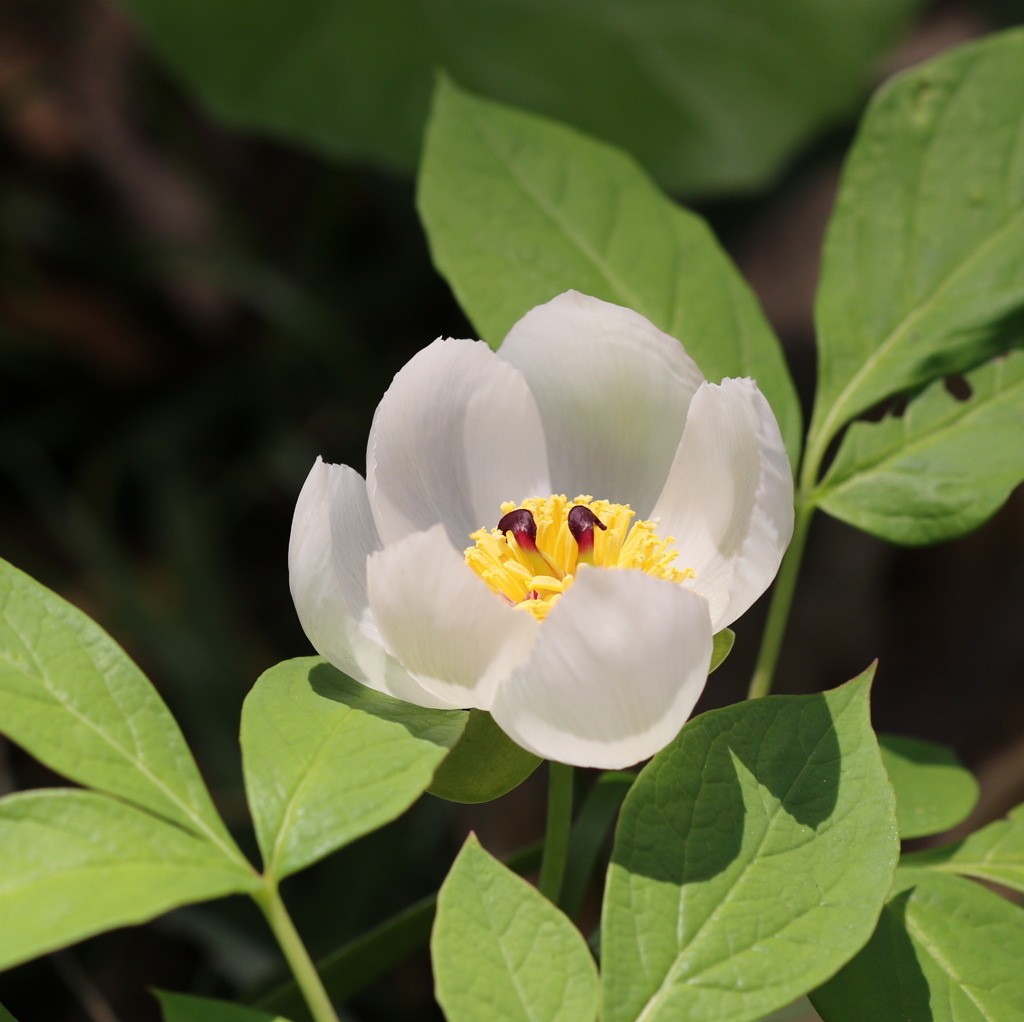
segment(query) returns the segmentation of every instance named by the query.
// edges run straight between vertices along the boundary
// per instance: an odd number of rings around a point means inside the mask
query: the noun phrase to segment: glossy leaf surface
[[[844,170],[840,192],[826,240],[817,311],[819,342],[819,383],[811,434],[818,453],[846,422],[889,395],[980,364],[1019,341],[1024,294],[1024,163],[1019,154],[1024,120],[1024,32],[1017,30],[986,38],[905,73],[882,89],[870,106]]]
[[[773,696],[706,713],[686,724],[679,738],[644,769],[623,805],[610,871],[602,921],[603,1021],[608,1022],[691,1020],[753,1020],[792,1001],[831,974],[869,939],[890,884],[898,848],[894,801],[867,714],[871,671],[837,690],[813,696]]]
[[[275,877],[282,878],[397,817],[419,797],[431,782],[435,769],[462,733],[466,718],[464,711],[439,711],[413,706],[359,685],[316,656],[283,661],[262,674],[243,705],[241,736],[247,794],[266,868]]]
[[[0,930],[0,968],[7,967],[111,928],[140,923],[181,905],[259,889],[261,882],[255,872],[232,866],[214,846],[194,833],[106,795],[77,789],[52,789],[13,794],[0,801],[0,917],[5,921]]]
[[[437,914],[431,944],[437,998],[449,1022],[477,1022],[485,1018],[505,1022],[593,1022],[598,1013],[598,985],[596,967],[585,940],[571,922],[532,886],[487,853],[471,833],[439,892]]]

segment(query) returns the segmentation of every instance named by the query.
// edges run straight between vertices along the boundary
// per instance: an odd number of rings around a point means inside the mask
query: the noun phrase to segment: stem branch
[[[571,825],[574,773],[572,765],[549,762],[549,787],[545,841],[538,885],[539,891],[557,906],[561,894],[566,865]]]
[[[251,896],[262,911],[282,951],[300,989],[315,1022],[338,1022],[337,1016],[316,969],[280,896],[276,881],[271,878],[266,878],[265,886]]]
[[[784,634],[790,611],[805,547],[809,523],[815,506],[800,501],[797,508],[792,540],[782,562],[772,595],[759,653],[748,692],[748,698],[757,698],[766,695],[770,692]]]

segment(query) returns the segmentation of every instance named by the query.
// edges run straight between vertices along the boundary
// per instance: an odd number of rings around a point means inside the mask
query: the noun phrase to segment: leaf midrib
[[[978,244],[939,281],[927,298],[904,316],[895,327],[872,352],[831,403],[831,408],[817,430],[817,442],[823,449],[842,425],[859,412],[848,413],[845,406],[864,378],[869,375],[894,346],[898,345],[918,321],[933,310],[948,290],[992,247],[1002,240],[1003,235],[1016,230],[1024,220],[1024,206],[1021,206],[994,231]]]
[[[37,667],[38,674],[34,675],[4,655],[3,660],[12,672],[23,677],[31,683],[41,684],[43,688],[60,707],[84,725],[137,770],[196,826],[198,832],[224,853],[225,857],[234,864],[242,867],[247,874],[252,872],[251,865],[226,843],[221,836],[214,831],[192,805],[184,800],[137,755],[128,751],[117,739],[66,699],[60,690],[54,688],[42,663],[35,654],[32,646],[14,622],[7,616],[7,623],[22,642]],[[106,680],[101,671],[97,672],[105,684]]]

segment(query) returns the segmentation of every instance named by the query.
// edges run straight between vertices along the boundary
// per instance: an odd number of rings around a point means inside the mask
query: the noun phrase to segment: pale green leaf
[[[1020,908],[969,880],[920,870],[901,868],[876,930],[869,944],[829,982],[811,995],[811,1000],[825,1022],[864,1022],[868,1020],[905,1020],[909,1022],[1018,1022],[1024,1015],[1024,916]]]
[[[440,67],[477,91],[563,119],[632,150],[665,184],[677,189],[721,191],[758,185],[773,175],[815,128],[851,109],[876,64],[920,0],[850,0],[840,5],[808,0],[777,0],[767,5],[741,0],[670,4],[613,0],[448,0],[442,5],[393,0],[383,4],[306,0],[119,0],[145,30],[157,51],[219,116],[232,123],[299,141],[331,156],[368,158],[408,170],[416,164],[433,76]]]
[[[703,714],[686,725],[678,738],[644,769],[624,803],[611,864],[602,921],[603,1022],[750,1021],[785,1005],[828,977],[868,940],[890,886],[898,850],[894,801],[868,717],[871,670],[843,687],[820,695],[767,697]]]
[[[505,1022],[593,1022],[598,1012],[598,974],[585,940],[566,917],[533,887],[487,853],[471,833],[441,888],[431,944],[436,994],[449,1022],[479,1022],[484,1019]]]
[[[514,789],[535,771],[542,761],[539,757],[521,748],[498,727],[489,713],[474,709],[469,712],[464,732],[452,751],[440,765],[428,790],[432,795],[456,802],[470,804],[491,801]]]
[[[715,671],[727,658],[731,652],[735,641],[735,632],[729,628],[725,628],[714,635],[712,655],[709,667],[709,674]]]
[[[870,106],[844,170],[839,196],[826,240],[817,312],[819,340],[819,383],[809,445],[817,459],[841,426],[888,395],[917,387],[943,375],[972,368],[1020,340],[1024,285],[1024,152],[1024,31],[1016,30],[982,40],[905,73],[883,88]]]
[[[965,820],[976,804],[979,790],[977,781],[961,764],[952,750],[938,744],[901,736],[878,735],[883,762],[895,792],[901,839],[906,839],[940,833],[950,829]]]
[[[440,711],[413,706],[362,686],[315,656],[284,661],[262,674],[243,705],[241,733],[246,790],[267,872],[278,878],[296,872],[330,852],[395,819],[419,797],[430,783],[436,768],[461,735],[467,718],[464,711]]]
[[[1012,810],[1006,818],[989,824],[960,842],[907,855],[903,861],[908,867],[927,867],[938,871],[964,874],[996,883],[1008,888],[1024,893],[1024,804]]]
[[[231,864],[214,845],[190,831],[107,795],[76,789],[48,789],[11,794],[0,801],[0,934],[0,968],[5,968],[111,928],[141,923],[180,905],[258,889],[262,881],[254,872]]]
[[[246,865],[217,813],[174,718],[147,679],[111,637],[83,613],[6,562],[0,560],[0,730],[49,767],[79,783],[127,799],[204,835],[236,863]]]
[[[156,990],[155,993],[160,1003],[163,1015],[163,1022],[289,1022],[283,1016],[223,1001],[164,991]]]
[[[909,403],[902,415],[890,415],[876,423],[856,422],[844,437],[835,460],[813,500],[830,514],[888,541],[910,544],[932,543],[952,539],[976,528],[997,510],[1024,476],[1024,352],[1011,352],[967,374],[963,382],[971,396],[958,400],[940,379]]]
[[[424,149],[418,202],[434,260],[482,337],[496,348],[512,325],[531,308],[571,289],[634,309],[681,342],[710,380],[731,376],[752,376],[770,400],[792,457],[799,450],[800,411],[780,347],[752,293],[702,220],[666,198],[626,154],[553,122],[474,97],[442,79],[438,85]]]

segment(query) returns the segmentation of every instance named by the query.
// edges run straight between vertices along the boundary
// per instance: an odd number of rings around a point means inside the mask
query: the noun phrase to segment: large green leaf
[[[907,866],[928,868],[943,872],[960,873],[996,883],[1024,893],[1024,804],[1010,811],[1007,818],[990,824],[960,842],[907,855],[903,861]]]
[[[0,1003],[0,1022],[17,1022],[13,1015]]]
[[[843,687],[818,695],[769,697],[706,713],[687,724],[678,738],[644,769],[624,803],[611,862],[602,921],[603,1022],[652,1022],[722,1020],[745,1022],[781,1007],[828,977],[869,939],[890,884],[898,850],[894,801],[868,717],[871,670]]]
[[[1020,908],[976,884],[958,877],[901,868],[877,929],[868,945],[829,982],[811,995],[812,1003],[826,1022],[864,1022],[868,1020],[904,1020],[908,1022],[1017,1022],[1024,1017],[1024,916]]]
[[[180,905],[258,889],[262,882],[254,872],[231,864],[215,846],[192,832],[109,796],[77,789],[49,789],[14,794],[0,800],[0,919],[0,968],[5,968],[110,928],[143,922]]]
[[[813,499],[830,514],[877,536],[897,543],[922,544],[952,539],[977,527],[999,508],[1024,475],[1024,352],[1011,352],[966,375],[970,396],[958,400],[940,379],[911,402],[901,416],[890,415],[876,423],[856,422],[844,437],[835,461]]]
[[[223,1001],[157,990],[155,992],[160,1002],[163,1015],[163,1022],[289,1022],[283,1016]]]
[[[431,782],[435,769],[460,736],[465,725],[466,712],[433,710],[413,706],[359,685],[316,656],[285,661],[265,671],[243,703],[241,733],[246,789],[267,873],[278,878],[291,874],[334,850],[396,818],[418,798]]]
[[[950,829],[965,820],[977,802],[979,788],[974,776],[962,766],[953,751],[942,745],[902,736],[878,735],[883,761],[896,795],[897,811],[901,839],[907,839],[940,833]]]
[[[504,1022],[593,1022],[598,1012],[598,974],[586,942],[570,921],[533,887],[487,853],[471,833],[439,892],[437,914],[431,944],[437,998],[449,1022],[479,1022],[484,1019],[500,1019]]]
[[[845,423],[886,396],[974,366],[1020,340],[1024,294],[1024,162],[1019,153],[1024,120],[1024,31],[1017,30],[988,38],[910,71],[883,88],[870,106],[848,160],[826,242],[817,313],[819,336],[819,384],[812,427],[814,468],[829,441]]]
[[[824,4],[811,0],[778,0],[766,5],[744,0],[669,4],[628,0],[446,0],[444,4],[397,0],[379,4],[366,0],[119,0],[142,25],[156,49],[220,117],[236,124],[300,141],[330,155],[365,157],[408,170],[415,166],[432,78],[439,67],[477,91],[565,120],[633,151],[665,184],[678,189],[719,191],[758,185],[771,176],[814,128],[851,108],[876,62],[920,0],[861,0]]]
[[[0,560],[0,730],[48,766],[79,783],[125,798],[207,837],[236,863],[245,863],[216,812],[174,718],[144,675],[109,635],[83,613],[6,562]]]
[[[419,188],[419,206],[434,260],[483,338],[496,348],[512,325],[531,308],[570,288],[634,309],[681,342],[709,379],[745,375],[755,378],[771,402],[792,456],[800,447],[800,413],[791,380],[777,341],[752,293],[702,220],[666,198],[626,154],[551,121],[472,96],[443,79],[438,85],[426,139]]]

